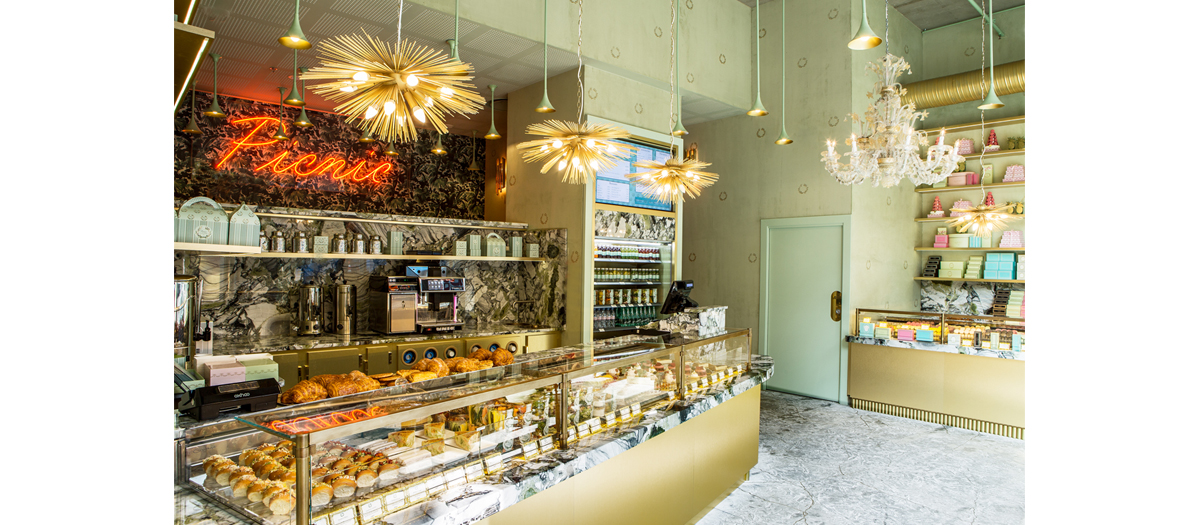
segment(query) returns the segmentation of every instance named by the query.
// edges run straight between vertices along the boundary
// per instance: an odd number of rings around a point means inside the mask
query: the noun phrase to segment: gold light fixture
[[[544,5],[543,14],[543,93],[542,101],[534,110],[539,113],[551,113],[556,111],[548,97],[547,86],[547,56],[548,52],[547,37],[547,25],[548,17],[547,12],[548,4],[548,0],[542,0]]]
[[[393,142],[389,142],[382,153],[386,156],[393,157],[398,157],[399,153],[395,147]]]
[[[277,88],[280,94],[279,115],[279,128],[271,138],[278,141],[283,141],[291,139],[286,133],[285,124],[282,120],[284,107],[283,104],[283,93],[287,90],[281,86]]]
[[[710,186],[718,180],[718,175],[702,171],[711,164],[691,159],[678,160],[672,157],[664,163],[652,161],[641,161],[633,163],[635,167],[645,171],[628,174],[626,178],[642,182],[641,190],[646,195],[657,199],[661,202],[678,202],[685,195],[694,198],[700,195],[700,189]]]
[[[296,8],[293,22],[289,28],[288,32],[283,36],[279,38],[279,42],[284,46],[295,49],[308,49],[312,46],[310,42],[303,33],[300,25],[299,16],[299,9],[300,1],[296,0]]]
[[[479,171],[481,169],[476,161],[476,135],[475,131],[472,131],[472,160],[470,164],[467,169],[470,171]]]
[[[636,148],[628,144],[610,142],[627,138],[629,134],[619,128],[604,124],[577,123],[550,119],[543,122],[530,125],[525,129],[527,134],[544,136],[545,138],[519,144],[524,162],[546,161],[540,172],[547,173],[555,164],[563,176],[563,182],[585,184],[600,168],[611,168],[626,155],[637,152]]]
[[[298,74],[300,70],[297,59],[298,49],[294,50],[294,67],[292,77],[292,86],[290,95],[283,101],[285,104],[297,107],[301,107],[305,105],[305,103],[300,94],[298,88]]]
[[[702,171],[711,164],[694,159],[678,159],[673,148],[675,137],[675,126],[671,123],[676,101],[675,91],[679,80],[675,75],[670,75],[674,82],[670,87],[672,94],[669,111],[670,121],[669,158],[663,163],[647,160],[631,163],[640,171],[626,175],[628,179],[641,181],[640,191],[649,197],[655,198],[662,202],[680,202],[685,195],[694,198],[700,195],[702,188],[712,185],[718,180],[718,174]],[[672,31],[677,25],[679,0],[673,0],[672,17]],[[671,48],[672,62],[675,63],[676,47],[674,39]]]
[[[872,31],[867,18],[867,0],[862,0],[862,18],[861,25],[857,33],[849,43],[847,47],[854,50],[865,50],[873,48],[879,45],[883,40]],[[886,8],[888,12],[888,5]]]
[[[991,68],[990,73],[990,88],[984,100],[977,109],[984,110],[996,109],[1001,108],[1005,105],[998,97],[995,90],[994,65],[994,16],[992,13],[992,7],[995,0],[988,0],[988,19],[991,25],[988,31],[989,42],[987,47],[989,52]]]
[[[361,128],[375,132],[381,139],[389,141],[414,142],[418,134],[411,120],[430,125],[443,134],[448,130],[443,118],[455,114],[473,114],[485,103],[484,99],[475,92],[471,81],[472,67],[468,64],[452,60],[444,54],[409,41],[399,41],[396,45],[380,42],[366,34],[362,36],[344,35],[322,42],[319,46],[323,54],[320,58],[322,66],[311,69],[304,78],[333,80],[313,86],[313,91],[331,101],[347,101],[334,108],[348,117],[346,121],[362,119]]]
[[[540,173],[547,173],[555,164],[562,173],[564,182],[575,184],[584,184],[593,177],[599,169],[615,167],[616,162],[637,151],[633,146],[620,142],[611,142],[627,138],[631,135],[622,129],[611,125],[584,123],[583,114],[584,90],[582,80],[582,2],[578,1],[578,19],[577,74],[579,91],[577,121],[548,120],[527,126],[525,130],[526,134],[543,136],[542,139],[525,142],[518,145],[524,162],[545,161]]]
[[[182,132],[194,136],[203,134],[202,130],[200,129],[195,120],[195,88],[192,92],[192,95],[190,111],[190,118],[185,128],[183,128]]]
[[[302,128],[313,127],[314,125],[310,120],[306,112],[306,106],[300,108],[300,116],[294,121],[294,125]],[[307,68],[297,68],[300,75],[301,82],[303,83],[303,91],[306,93],[305,79],[303,79],[302,74],[307,72]]]
[[[786,102],[785,104],[786,80],[786,36],[785,32],[786,28],[786,1],[782,1],[782,24],[780,29],[782,44],[782,83],[781,114],[781,128],[780,135],[775,142],[776,145],[787,145],[793,143],[793,140],[788,136],[785,125]]]
[[[952,208],[952,212],[964,213],[947,221],[948,225],[955,228],[960,233],[970,233],[974,235],[990,239],[993,232],[1002,231],[1006,226],[1006,220],[1021,220],[1022,216],[1013,214],[1014,202],[1004,205],[982,205],[969,208]]]
[[[755,12],[756,18],[754,36],[756,46],[756,56],[755,60],[756,72],[756,99],[753,107],[747,113],[747,115],[758,117],[767,115],[768,113],[763,104],[760,97],[760,4],[761,0],[755,0]],[[679,0],[676,0],[678,9],[679,4]],[[677,79],[677,84],[679,83],[679,79]]]
[[[219,106],[217,94],[218,76],[218,63],[221,57],[221,56],[215,53],[210,53],[209,57],[213,59],[214,65],[214,82],[213,101],[207,110],[202,113],[206,116],[213,118],[224,118],[226,115]]]
[[[494,107],[494,93],[497,85],[491,84],[490,83],[489,88],[491,92],[490,104],[491,118],[491,125],[488,132],[483,136],[487,140],[496,140],[501,138],[495,126]]]
[[[442,156],[447,154],[447,150],[443,146],[441,138],[443,133],[439,132],[437,136],[435,145],[432,147],[431,152],[437,155]]]
[[[375,140],[370,131],[365,130],[362,136],[358,140],[358,142],[363,143],[371,143],[375,141]]]

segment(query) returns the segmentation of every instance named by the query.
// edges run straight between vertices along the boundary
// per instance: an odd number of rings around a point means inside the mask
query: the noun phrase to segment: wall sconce
[[[497,194],[501,195],[506,192],[506,156],[501,156],[496,162],[496,184]]]

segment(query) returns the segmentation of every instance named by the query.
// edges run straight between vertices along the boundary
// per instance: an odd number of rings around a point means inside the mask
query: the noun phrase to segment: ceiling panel
[[[387,0],[336,0],[331,6],[332,10],[357,19],[371,22],[379,26],[396,26],[397,12],[396,4]]]
[[[454,37],[455,30],[454,25],[454,16],[423,8],[410,20],[403,22],[403,34],[410,33],[421,38],[434,41],[435,45],[441,44]],[[481,27],[477,24],[461,19],[459,26],[460,41],[463,42],[464,38]]]
[[[307,29],[307,33],[329,38],[341,35],[361,34],[363,31],[371,36],[379,35],[384,29],[381,25],[361,21],[354,18],[341,16],[331,13],[326,13]]]
[[[550,48],[548,55],[548,68],[551,75],[572,69],[577,66],[577,55],[564,50]],[[538,46],[535,50],[520,58],[517,62],[539,69],[543,67],[544,63],[544,46]]]
[[[276,25],[280,25],[286,28],[291,24],[295,11],[295,2],[291,0],[239,0],[233,4],[237,16],[241,16]],[[307,15],[311,12],[314,5],[314,1],[302,1],[300,5],[300,14],[301,26],[307,19]],[[204,1],[199,7],[199,9],[205,8]]]
[[[467,45],[474,48],[483,50],[493,55],[504,58],[511,58],[538,44],[530,40],[525,39],[496,30],[491,29],[471,40]]]

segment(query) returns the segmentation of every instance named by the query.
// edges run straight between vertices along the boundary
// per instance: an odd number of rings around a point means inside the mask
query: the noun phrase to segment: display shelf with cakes
[[[1023,291],[997,291],[996,306],[989,310],[995,315],[957,315],[938,312],[913,312],[871,309],[857,309],[855,325],[848,340],[852,342],[1010,359],[1023,360],[1025,345],[1024,295]]]
[[[367,524],[427,499],[447,488],[455,488],[482,477],[517,470],[526,460],[572,446],[596,446],[600,439],[614,439],[649,415],[670,413],[678,400],[710,395],[750,378],[749,330],[733,330],[712,338],[631,336],[596,344],[562,347],[523,356],[519,362],[507,349],[478,349],[467,357],[423,359],[411,370],[369,375],[361,373],[315,375],[283,393],[279,408],[235,416],[237,427],[223,425],[183,444],[177,455],[182,483],[256,523],[279,525],[310,523],[340,513],[358,516],[369,512]]]

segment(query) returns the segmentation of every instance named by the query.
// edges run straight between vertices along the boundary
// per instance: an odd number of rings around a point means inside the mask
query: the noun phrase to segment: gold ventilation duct
[[[987,84],[980,79],[987,78],[986,72],[982,77],[978,70],[906,84],[903,86],[908,92],[902,97],[903,103],[915,103],[917,110],[982,100],[982,93],[987,90]],[[997,95],[1001,96],[1025,91],[1025,60],[1017,61],[995,66],[996,86]]]

